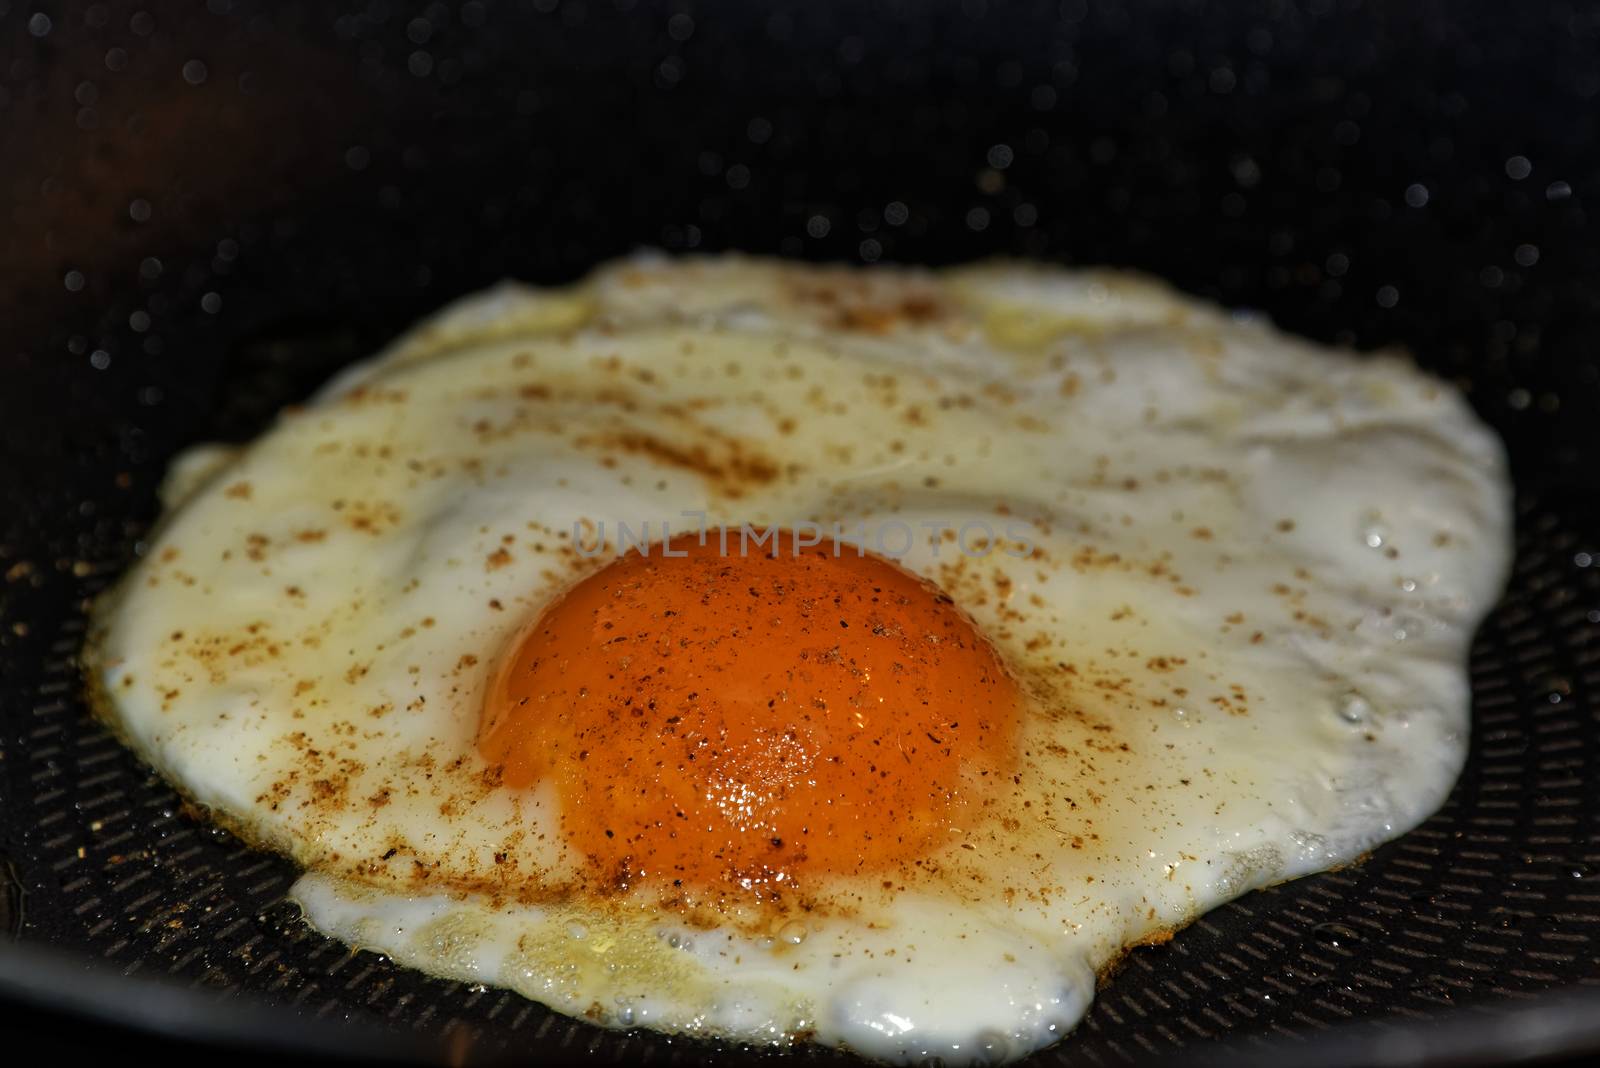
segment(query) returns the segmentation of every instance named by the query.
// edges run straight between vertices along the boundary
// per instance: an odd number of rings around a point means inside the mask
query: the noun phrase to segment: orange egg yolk
[[[742,555],[733,531],[725,554],[715,534],[679,536],[667,545],[624,555],[574,585],[515,639],[499,667],[480,720],[479,748],[512,788],[551,782],[559,795],[563,838],[594,874],[613,886],[647,882],[717,891],[772,893],[816,877],[884,872],[959,836],[986,784],[1014,766],[1019,706],[1017,686],[976,626],[936,586],[881,558],[827,540],[794,553],[790,532],[778,531],[779,553],[752,543]]]

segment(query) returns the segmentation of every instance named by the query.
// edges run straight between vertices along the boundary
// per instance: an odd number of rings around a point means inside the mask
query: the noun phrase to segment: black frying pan
[[[1363,0],[883,4],[543,0],[471,3],[0,3],[0,854],[0,977],[0,1023],[71,1043],[128,1052],[130,1021],[209,1043],[345,1056],[399,1048],[423,1057],[709,1060],[750,1055],[644,1034],[603,1033],[505,993],[432,980],[319,938],[282,901],[292,869],[183,814],[175,796],[85,716],[75,665],[87,601],[126,567],[156,512],[153,489],[173,450],[201,438],[248,439],[273,412],[442,301],[505,276],[557,282],[637,245],[939,263],[996,253],[1134,266],[1324,340],[1411,347],[1423,364],[1458,381],[1509,444],[1519,491],[1517,571],[1474,648],[1475,732],[1470,766],[1443,812],[1357,867],[1251,895],[1127,962],[1078,1031],[1040,1064],[1283,1055],[1275,1041],[1309,1064],[1434,1059],[1483,1062],[1595,1048],[1600,978],[1600,394],[1600,219],[1600,17],[1572,6]]]

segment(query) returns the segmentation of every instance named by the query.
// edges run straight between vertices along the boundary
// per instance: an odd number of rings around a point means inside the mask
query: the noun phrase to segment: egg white
[[[1252,888],[1338,865],[1413,827],[1441,804],[1464,759],[1468,731],[1467,642],[1501,586],[1509,558],[1509,493],[1500,446],[1453,390],[1401,360],[1324,350],[1130,277],[1001,265],[942,272],[823,269],[733,258],[684,262],[643,258],[612,266],[566,291],[503,286],[450,307],[373,360],[351,369],[245,449],[177,464],[165,495],[173,507],[145,557],[98,613],[90,657],[99,708],[132,747],[218,819],[308,868],[292,893],[317,929],[434,974],[501,986],[594,1021],[776,1043],[805,1036],[889,1060],[1011,1058],[1055,1041],[1083,1015],[1107,961]],[[990,637],[1033,695],[1017,782],[996,794],[991,823],[930,859],[931,876],[829,889],[835,909],[707,926],[638,897],[600,902],[560,891],[577,872],[551,792],[505,790],[473,748],[482,693],[507,640],[555,594],[598,563],[573,550],[574,524],[678,520],[687,511],[724,523],[1022,527],[1038,554],[966,556],[951,541],[920,541],[902,563],[940,583]]]

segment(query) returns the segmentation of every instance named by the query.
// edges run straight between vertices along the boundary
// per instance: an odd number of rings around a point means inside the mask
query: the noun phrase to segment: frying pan
[[[1467,771],[1441,813],[1356,866],[1256,893],[1207,915],[1164,947],[1134,952],[1075,1034],[1036,1063],[1114,1064],[1148,1060],[1463,1063],[1556,1056],[1600,1047],[1600,847],[1600,247],[1587,214],[1600,190],[1600,16],[1576,5],[1332,0],[840,4],[622,0],[96,3],[0,0],[0,925],[0,1021],[71,1044],[174,1055],[173,1034],[215,1047],[340,1056],[689,1062],[764,1059],[753,1051],[589,1028],[504,992],[433,980],[320,938],[282,900],[293,870],[187,815],[175,795],[86,716],[75,663],[88,603],[136,557],[156,512],[154,488],[173,451],[200,439],[248,440],[282,407],[446,299],[507,276],[554,283],[643,244],[681,252],[734,248],[811,259],[943,263],[996,254],[1137,267],[1315,338],[1367,348],[1399,345],[1460,386],[1509,445],[1518,497],[1516,573],[1473,648],[1474,738]]]

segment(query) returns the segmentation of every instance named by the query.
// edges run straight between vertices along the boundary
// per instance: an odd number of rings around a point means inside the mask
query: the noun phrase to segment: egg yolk
[[[752,543],[743,554],[734,531],[724,552],[716,534],[680,536],[663,546],[627,553],[571,587],[513,641],[485,700],[479,748],[512,788],[552,783],[559,797],[563,838],[600,878],[620,887],[642,882],[767,896],[816,877],[885,872],[959,838],[986,786],[1014,765],[1020,702],[1016,684],[972,621],[939,588],[882,558],[827,540],[795,552],[789,531],[777,531],[780,552]]]

